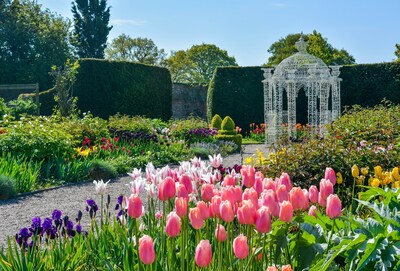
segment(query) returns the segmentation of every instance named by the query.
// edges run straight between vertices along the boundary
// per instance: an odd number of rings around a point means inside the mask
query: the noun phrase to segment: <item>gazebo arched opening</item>
[[[307,115],[307,122],[311,127],[316,128],[320,127],[319,132],[323,132],[323,126],[329,123],[340,115],[340,85],[339,70],[341,66],[328,66],[320,59],[311,55],[306,52],[307,44],[302,37],[296,43],[297,53],[285,59],[275,68],[263,68],[264,74],[264,108],[266,128],[266,143],[274,143],[283,132],[283,126],[287,127],[288,137],[296,137],[297,112],[299,105],[298,101],[299,91],[305,93],[305,99],[300,92],[301,97],[306,101]]]

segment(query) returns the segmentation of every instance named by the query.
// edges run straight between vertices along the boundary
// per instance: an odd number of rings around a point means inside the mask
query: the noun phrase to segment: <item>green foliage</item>
[[[160,120],[152,119],[141,116],[133,116],[121,115],[117,114],[109,117],[108,126],[120,130],[126,130],[134,132],[143,132],[151,134],[154,129],[159,130],[166,127],[166,124]]]
[[[54,84],[55,94],[54,99],[57,104],[56,109],[62,117],[64,117],[79,113],[77,112],[76,103],[77,101],[73,94],[73,86],[76,80],[76,75],[79,68],[78,60],[73,63],[67,60],[63,67],[59,67],[53,66],[50,74],[54,79]]]
[[[199,45],[194,45],[189,49],[185,51],[178,51],[173,53],[165,62],[166,66],[171,69],[171,72],[174,82],[197,84],[208,84],[212,77],[215,68],[221,66],[237,66],[235,58],[228,55],[227,51],[220,48],[213,44],[203,44]]]
[[[14,180],[11,178],[2,174],[0,174],[0,200],[6,200],[15,196],[16,194],[15,188],[14,186],[15,180]]]
[[[8,108],[3,98],[0,98],[0,119],[3,119],[3,116],[8,112]]]
[[[263,88],[261,67],[242,67],[238,68],[230,67],[217,68],[213,78],[210,84],[207,99],[207,116],[209,120],[216,114],[231,116],[235,121],[237,126],[241,127],[244,132],[249,132],[248,127],[249,122],[260,123],[264,123]],[[400,63],[394,63],[366,64],[342,66],[340,76],[343,80],[341,83],[341,101],[343,109],[357,104],[366,107],[372,107],[379,103],[385,98],[394,103],[400,103]],[[307,112],[307,103],[297,105],[298,114]]]
[[[218,133],[218,135],[235,135],[237,134],[236,130],[219,130]]]
[[[94,116],[98,116],[106,119],[110,116],[118,113],[130,115],[141,115],[153,118],[159,118],[166,120],[170,118],[172,113],[172,85],[169,73],[167,69],[163,68],[134,63],[124,62],[118,62],[88,59],[81,59],[79,62],[80,66],[77,76],[77,80],[74,86],[74,93],[78,98],[78,108],[83,112],[90,111]]]
[[[111,44],[107,47],[105,51],[106,55],[106,59],[124,61],[131,61],[151,65],[158,65],[162,63],[166,55],[163,49],[158,49],[153,40],[145,38],[137,38],[133,39],[128,35],[122,34],[114,39]]]
[[[237,149],[241,150],[242,140],[242,136],[241,134],[231,135],[220,135],[220,134],[215,137],[219,140],[226,141],[230,141],[234,142],[237,146]]]
[[[222,119],[220,116],[221,115],[215,114],[211,120],[211,126],[212,128],[221,129]]]
[[[188,133],[190,129],[191,130],[195,129],[208,128],[208,125],[206,121],[205,121],[199,117],[189,116],[188,118],[184,119],[174,119],[169,122],[169,132],[172,137],[179,139],[185,139],[189,137]]]
[[[330,44],[326,41],[328,40],[315,30],[312,32],[314,33],[303,35],[304,39],[308,44],[307,52],[321,59],[328,65],[336,65],[355,64],[355,59],[346,50],[342,49],[340,50],[335,48]],[[281,61],[297,52],[295,44],[300,38],[303,34],[297,33],[299,34],[290,34],[276,42],[272,44],[268,50],[268,52],[272,54],[268,59],[267,65],[278,65]]]
[[[33,102],[32,98],[26,98],[18,97],[18,99],[17,100],[13,100],[8,103],[9,107],[8,111],[10,115],[14,117],[18,120],[23,115],[33,115],[37,114],[38,108],[37,103]]]
[[[76,47],[77,53],[80,58],[104,58],[104,51],[107,46],[107,38],[112,26],[108,26],[110,15],[110,7],[107,7],[107,0],[74,0],[72,3],[72,11],[74,19],[74,36],[73,43]]]
[[[55,88],[51,88],[51,89],[45,91],[39,92],[39,102],[40,106],[39,111],[40,111],[40,115],[48,116],[52,114],[56,105],[56,103],[54,99],[55,94]],[[19,96],[23,99],[32,99],[32,100],[36,99],[36,94],[34,93],[30,93],[28,94],[22,94]]]
[[[264,98],[262,81],[263,79],[263,73],[260,67],[218,67],[215,71],[214,76],[209,86],[207,100],[207,115],[209,122],[216,113],[222,116],[231,116],[235,121],[237,126],[241,127],[245,132],[249,122],[262,123],[264,120],[264,107],[262,102]]]
[[[221,124],[221,130],[235,130],[235,124],[232,118],[228,116],[226,116],[223,120]]]
[[[36,188],[40,175],[41,163],[32,161],[30,158],[22,156],[23,157],[17,157],[11,153],[4,154],[4,152],[0,157],[0,174],[10,177],[13,181],[13,185],[17,193],[27,192],[31,191]]]
[[[394,54],[396,55],[397,59],[398,62],[400,59],[400,44],[397,44],[395,45],[396,49]]]
[[[110,162],[102,160],[97,160],[93,162],[89,171],[89,175],[91,179],[96,180],[108,180],[117,177],[118,175],[117,169],[113,166]]]
[[[61,65],[67,58],[71,56],[69,45],[69,31],[70,25],[69,21],[56,14],[42,8],[36,1],[23,0],[17,1],[5,0],[0,2],[0,66],[5,68],[0,69],[0,84],[38,83],[43,88],[47,88],[51,85],[51,81],[47,74],[52,65]]]

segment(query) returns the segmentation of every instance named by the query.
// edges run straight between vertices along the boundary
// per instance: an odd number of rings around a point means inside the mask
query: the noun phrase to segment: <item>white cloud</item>
[[[123,25],[132,25],[139,26],[143,25],[147,23],[147,21],[141,20],[122,19],[121,19],[113,19],[115,20],[111,20],[111,24],[122,26]]]

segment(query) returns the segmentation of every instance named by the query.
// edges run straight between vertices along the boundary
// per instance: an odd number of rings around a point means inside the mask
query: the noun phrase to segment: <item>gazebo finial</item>
[[[308,51],[306,51],[308,46],[307,42],[304,41],[303,36],[301,33],[300,39],[295,43],[295,45],[298,51],[302,53],[306,53]]]

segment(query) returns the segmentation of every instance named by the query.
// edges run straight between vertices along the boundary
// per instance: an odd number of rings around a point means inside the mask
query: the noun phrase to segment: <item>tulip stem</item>
[[[103,225],[103,195],[101,195],[101,210],[100,214],[101,218],[101,225]]]

